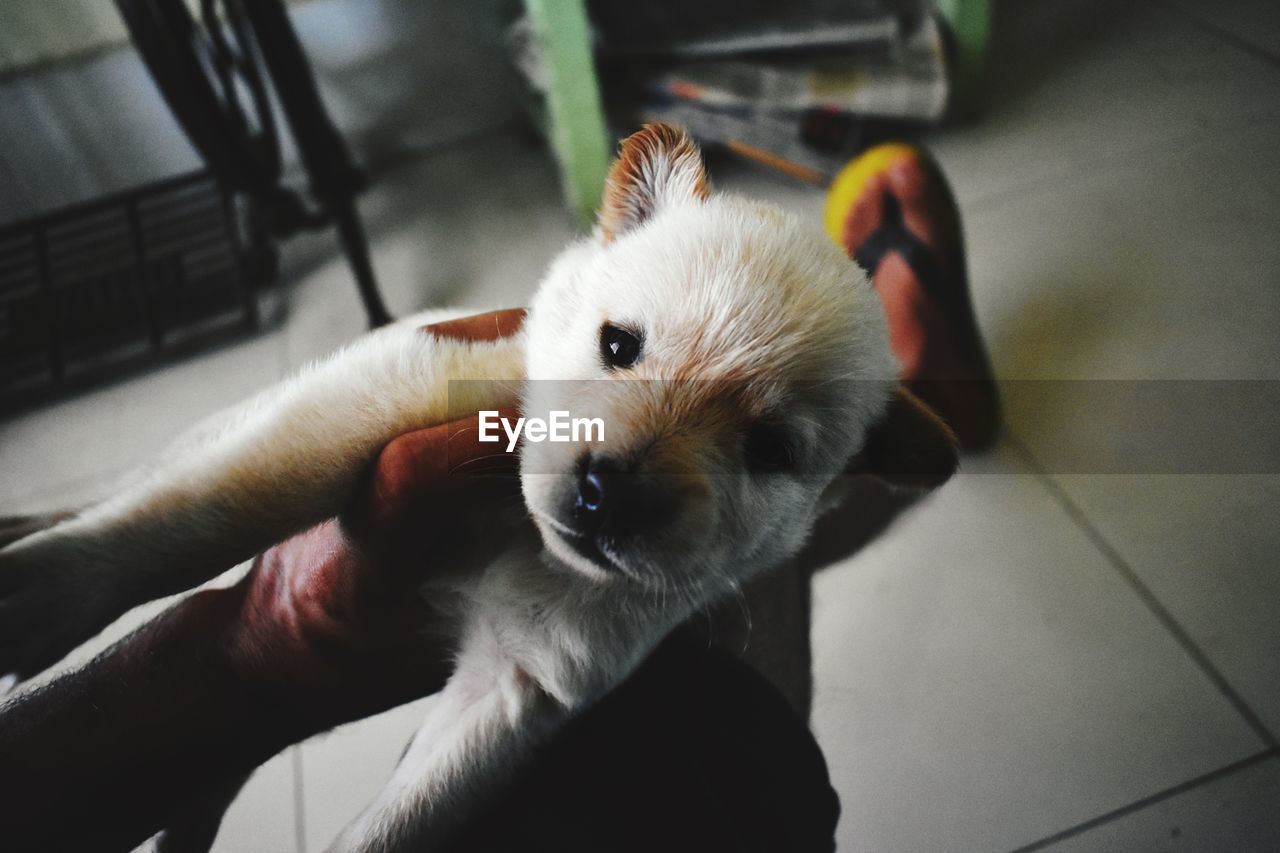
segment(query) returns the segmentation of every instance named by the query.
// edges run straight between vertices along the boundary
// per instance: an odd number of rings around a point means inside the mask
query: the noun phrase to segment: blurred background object
[[[275,239],[286,239],[301,230],[333,225],[354,277],[371,327],[383,326],[391,319],[378,291],[369,258],[367,242],[355,205],[355,195],[366,183],[320,99],[312,71],[281,0],[202,0],[199,18],[194,18],[181,0],[115,0],[137,48],[169,108],[221,188],[245,201],[249,230],[264,244],[263,232]],[[309,184],[310,202],[282,184],[282,164],[272,94],[294,141]]]
[[[947,20],[985,18],[985,0],[952,0],[946,19],[925,0],[807,0],[779,10],[766,3],[624,4],[570,0],[489,1],[471,7],[471,13],[393,0],[314,0],[293,4],[292,23],[281,0],[117,0],[120,16],[95,3],[6,3],[0,35],[0,107],[8,118],[0,132],[0,246],[8,262],[0,282],[0,398],[30,400],[178,354],[278,319],[278,243],[303,231],[333,227],[348,260],[371,326],[391,318],[379,290],[355,200],[371,174],[434,148],[511,122],[520,103],[557,157],[566,205],[579,224],[590,225],[615,138],[645,120],[681,123],[701,141],[821,185],[853,154],[876,138],[940,121],[953,97],[954,44]],[[137,212],[159,207],[177,179],[182,186],[207,186],[217,222],[177,216],[165,226],[182,237],[156,232]]]
[[[634,5],[597,0],[587,4],[593,26],[592,39],[607,111],[615,130],[648,121],[666,121],[687,127],[703,145],[718,146],[817,185],[825,182],[872,137],[881,138],[940,121],[952,103],[972,106],[978,97],[989,10],[985,0],[955,0],[939,7],[925,0],[862,0],[855,2],[812,0],[779,6],[763,2],[680,3],[669,0]],[[582,74],[551,73],[565,48],[563,41],[553,47],[546,33],[581,32],[542,18],[552,9],[561,15],[578,4],[529,2],[527,15],[512,26],[509,38],[517,63],[528,85],[553,105],[558,98],[573,98],[581,106],[573,111],[543,110],[538,115],[555,140],[557,122],[574,125],[572,135],[581,139],[595,127],[577,124],[589,110],[590,92],[578,97],[567,92],[585,85]],[[572,174],[583,170],[582,184],[591,183],[595,162],[579,166],[571,156],[560,154],[562,168]],[[598,197],[598,181],[586,198]]]
[[[0,400],[7,406],[25,405],[219,343],[279,320],[283,304],[274,288],[279,242],[301,230],[334,226],[348,257],[371,325],[390,318],[378,292],[354,200],[367,175],[347,152],[350,139],[365,166],[383,167],[508,123],[516,115],[505,75],[495,8],[478,20],[458,11],[425,9],[409,3],[330,0],[293,4],[292,25],[278,0],[248,4],[232,0],[120,0],[119,4],[14,2],[0,9],[0,245]],[[317,67],[318,88],[293,28],[299,29]],[[443,92],[424,100],[423,80],[440,84]],[[171,207],[174,187],[185,188],[188,197]]]

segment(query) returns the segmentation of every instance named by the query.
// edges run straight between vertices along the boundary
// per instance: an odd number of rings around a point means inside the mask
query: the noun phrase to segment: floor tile
[[[38,509],[61,508],[97,493],[122,472],[142,464],[174,438],[201,419],[250,396],[282,375],[281,352],[283,338],[278,331],[266,333],[38,408],[0,421],[0,513],[22,514]]]
[[[342,727],[304,743],[301,758],[303,787],[305,798],[305,833],[308,851],[320,851],[372,801],[387,781],[412,737],[423,721],[429,699],[408,704],[368,719]]]
[[[1280,114],[1280,78],[1273,66],[1193,24],[1186,16],[1152,3],[1115,3],[1104,0],[1053,0],[1044,3],[1003,5],[994,17],[986,107],[979,120],[932,135],[931,144],[955,185],[962,202],[970,207],[1034,186],[1057,188],[1110,163],[1142,156],[1152,148],[1216,136],[1224,122],[1254,116]]]
[[[292,748],[280,754],[259,768],[245,785],[225,816],[211,853],[303,853],[297,842],[297,801],[295,785],[295,756]]]
[[[814,722],[844,806],[839,838],[843,851],[984,851],[1014,848],[1257,752],[1262,744],[1112,569],[1105,558],[1012,452],[1005,450],[968,468],[853,559],[816,577]]]
[[[245,785],[225,815],[210,853],[303,853],[298,847],[296,825],[297,805],[295,783],[295,759],[293,751],[289,750],[277,756],[259,768]],[[133,853],[155,853],[157,839],[153,838],[134,849]]]
[[[1280,475],[1199,476],[1195,475],[1060,475],[1055,478],[1064,491],[1160,601],[1258,716],[1273,738],[1280,737],[1280,624],[1276,614],[1280,595],[1280,572],[1275,571],[1280,548],[1280,526],[1276,522],[1276,507],[1280,505]]]
[[[1052,853],[1183,853],[1187,851],[1230,851],[1234,853],[1272,853],[1280,848],[1280,789],[1280,760],[1274,756],[1220,778],[1039,849]]]
[[[1280,584],[1273,569],[1280,543],[1273,520],[1280,456],[1275,445],[1276,385],[1262,386],[1256,399],[1241,401],[1233,380],[1280,380],[1280,277],[1280,247],[1272,237],[1280,198],[1280,178],[1270,166],[1280,115],[1241,108],[1195,137],[1150,148],[1144,156],[1082,172],[1061,185],[1038,187],[977,207],[967,219],[975,295],[997,370],[1004,377],[1011,429],[1054,478],[1081,513],[1183,627],[1274,735],[1280,728],[1280,671],[1273,662],[1278,641],[1272,602],[1280,599]],[[1102,411],[1095,403],[1115,390],[1100,380],[1143,380],[1129,387],[1147,407]],[[1257,64],[1256,85],[1265,90],[1280,73]],[[1201,411],[1187,411],[1188,400],[1206,399]],[[1083,464],[1066,450],[1084,447]],[[1025,383],[1023,379],[1081,381]],[[1232,405],[1211,405],[1220,396]]]
[[[1280,11],[1272,0],[1223,0],[1210,4],[1188,0],[1164,0],[1168,6],[1179,10],[1198,25],[1230,40],[1235,40],[1280,65]]]
[[[526,304],[549,263],[576,233],[561,202],[555,169],[545,152],[508,135],[490,138],[412,163],[383,175],[361,202],[380,287],[391,313],[401,316],[429,307],[505,307]],[[288,249],[285,268],[295,282],[290,294],[291,319],[285,331],[289,366],[293,368],[330,351],[364,331],[365,322],[346,263],[329,242],[310,240]]]
[[[1275,333],[1280,312],[1280,243],[1273,239],[1276,212],[1280,207],[1280,174],[1270,166],[1280,122],[1278,115],[1233,123],[1216,134],[1161,148],[1141,159],[1075,175],[1069,182],[1026,192],[974,212],[966,221],[974,295],[998,374],[1005,378],[1065,379],[1280,379],[1280,336]]]

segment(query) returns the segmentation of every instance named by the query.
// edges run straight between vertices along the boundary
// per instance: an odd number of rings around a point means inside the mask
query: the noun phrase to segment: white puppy
[[[0,550],[0,670],[26,675],[48,664],[135,604],[197,583],[341,509],[367,466],[389,439],[461,412],[520,404],[526,416],[565,411],[601,418],[605,440],[526,443],[521,456],[522,485],[532,525],[495,561],[423,592],[444,613],[456,639],[457,668],[383,793],[337,840],[334,850],[390,850],[447,836],[477,792],[488,789],[535,743],[623,679],[667,633],[696,609],[797,552],[846,469],[935,486],[952,472],[956,451],[946,427],[897,385],[882,309],[864,274],[821,234],[774,207],[709,193],[700,155],[682,132],[652,125],[626,140],[608,182],[596,234],[566,250],[547,273],[520,335],[487,345],[437,340],[418,331],[426,316],[371,334],[230,415],[195,431],[119,495]]]

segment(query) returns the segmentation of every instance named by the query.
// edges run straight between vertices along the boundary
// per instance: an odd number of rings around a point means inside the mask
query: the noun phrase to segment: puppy
[[[518,336],[483,345],[438,340],[417,330],[442,315],[419,316],[368,336],[228,415],[201,426],[115,497],[0,549],[0,672],[31,673],[49,664],[134,604],[191,586],[342,509],[371,460],[391,438],[463,412],[519,405],[527,416],[563,410],[599,418],[606,433],[562,442],[526,443],[520,460],[529,524],[495,560],[424,590],[456,642],[457,667],[383,792],[330,848],[339,851],[385,851],[445,839],[473,802],[537,743],[628,675],[661,638],[691,613],[797,552],[822,509],[836,501],[842,471],[864,471],[921,488],[939,484],[955,469],[956,447],[944,424],[896,384],[883,313],[865,275],[819,232],[772,206],[710,194],[699,151],[680,130],[653,124],[625,140],[610,175],[594,235],[568,248],[549,269]]]

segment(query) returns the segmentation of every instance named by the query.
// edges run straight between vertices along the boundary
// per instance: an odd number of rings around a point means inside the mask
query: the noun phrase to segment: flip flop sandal
[[[901,201],[884,182],[874,182],[882,194],[879,225],[849,252],[856,262],[871,274],[874,285],[883,260],[895,252],[906,265],[926,298],[938,308],[941,321],[947,325],[957,361],[955,374],[945,370],[905,381],[908,386],[949,420],[966,450],[990,446],[998,429],[998,395],[970,298],[957,205],[938,166],[918,147],[900,143],[876,146],[855,159],[837,176],[828,193],[824,222],[829,235],[847,251],[846,226],[876,178],[906,159],[922,170],[938,210],[932,212],[941,228],[941,242],[951,244],[951,248],[932,248],[907,227]]]

